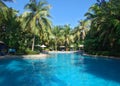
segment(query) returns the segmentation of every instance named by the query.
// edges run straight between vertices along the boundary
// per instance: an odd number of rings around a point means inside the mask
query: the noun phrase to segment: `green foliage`
[[[73,31],[70,26],[71,25],[65,25],[61,26],[54,26],[52,29],[52,33],[50,39],[50,43],[52,47],[51,48],[55,50],[60,50],[63,49],[59,46],[64,46],[64,50],[69,50],[71,44],[75,43],[74,42],[72,31]]]
[[[18,11],[15,10],[11,8],[8,8],[1,0],[0,3],[0,40],[5,42],[10,48],[15,48],[17,51],[16,55],[17,54],[38,54],[41,48],[40,47],[36,47],[35,51],[31,51],[30,48],[33,47],[38,44],[40,45],[44,44],[47,46],[46,50],[61,50],[60,46],[65,46],[66,50],[70,50],[70,46],[74,44],[74,49],[78,49],[79,44],[84,44],[84,47],[85,51],[91,54],[102,55],[109,55],[120,56],[119,51],[120,53],[120,5],[120,1],[118,0],[111,0],[107,1],[103,0],[98,0],[98,2],[92,6],[91,6],[89,10],[85,15],[87,18],[85,21],[81,20],[77,26],[73,29],[71,29],[70,25],[58,26],[52,27],[50,19],[49,21],[50,16],[49,11],[51,6],[47,3],[48,2],[42,1],[38,2],[31,0],[30,1],[25,7],[27,11],[23,13],[24,14],[18,16]],[[11,0],[2,0],[5,1],[13,1]]]
[[[33,52],[29,50],[32,46],[32,50],[35,45],[40,45],[44,44],[47,46],[48,50],[61,50],[60,46],[65,46],[66,50],[70,50],[70,46],[73,45],[76,50],[79,44],[83,44],[83,40],[85,36],[86,32],[87,29],[85,28],[87,27],[85,21],[80,21],[79,23],[79,27],[75,29],[71,29],[70,25],[56,26],[52,28],[51,27],[51,21],[48,19],[51,17],[49,13],[50,8],[51,6],[45,1],[40,1],[40,2],[35,0],[35,1],[30,0],[30,1],[25,7],[26,11],[23,14],[19,15],[18,16],[18,11],[15,10],[11,8],[9,8],[2,2],[0,2],[0,7],[1,5],[0,12],[0,40],[5,42],[10,48],[15,48],[17,51],[16,55],[17,54],[29,54],[33,53],[34,55],[34,50]],[[39,47],[35,47],[35,51],[39,51],[42,49]],[[3,0],[5,1],[7,0]]]
[[[24,13],[23,13],[21,22],[22,21],[23,23],[23,29],[28,32],[32,34],[33,37],[31,41],[32,41],[32,50],[34,50],[35,40],[36,36],[40,36],[39,37],[42,41],[42,43],[46,43],[47,44],[46,42],[49,38],[50,31],[51,27],[51,23],[49,19],[50,15],[49,13],[50,5],[45,1],[38,1],[40,2],[34,1],[29,2],[31,3],[26,4],[25,9],[29,11]]]
[[[77,47],[81,44],[83,44],[84,40],[85,37],[90,27],[90,21],[83,20],[85,21],[81,20],[81,22],[80,20],[78,26],[75,27],[72,32],[73,34],[72,33],[74,41],[77,45]]]
[[[91,7],[88,13],[86,13],[87,19],[89,20],[90,18],[91,22],[91,26],[89,31],[86,36],[84,44],[85,46],[85,51],[92,54],[96,54],[100,55],[98,54],[105,55],[112,55],[116,56],[117,55],[118,57],[120,50],[120,45],[119,41],[120,37],[120,18],[119,14],[120,12],[119,8],[120,10],[120,5],[117,3],[120,3],[120,1],[118,0],[111,0],[109,1],[99,2]]]
[[[30,54],[32,55],[35,54],[39,54],[39,52],[30,50],[31,49],[26,49],[25,52],[25,54],[31,55]]]

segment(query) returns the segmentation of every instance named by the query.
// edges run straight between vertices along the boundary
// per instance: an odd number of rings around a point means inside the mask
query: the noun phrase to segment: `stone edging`
[[[38,59],[45,58],[49,56],[49,54],[40,54],[36,55],[12,55],[0,56],[0,59],[8,59],[9,57],[9,59],[13,58],[17,58],[30,59]]]

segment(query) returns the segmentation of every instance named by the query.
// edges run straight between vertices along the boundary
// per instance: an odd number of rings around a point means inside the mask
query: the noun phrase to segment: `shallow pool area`
[[[48,57],[50,58],[34,59],[24,59],[20,58],[6,59],[0,59],[0,86],[120,86],[120,60],[118,59],[114,59],[99,57],[100,58],[96,57],[84,56],[78,53],[53,53]]]

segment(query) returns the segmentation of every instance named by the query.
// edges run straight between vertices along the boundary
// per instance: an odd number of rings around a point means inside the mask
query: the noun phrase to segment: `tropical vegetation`
[[[42,50],[40,47],[43,43],[46,47],[47,45],[46,50],[65,50],[67,51],[72,49],[73,50],[79,50],[80,44],[84,45],[84,50],[85,52],[90,54],[105,55],[109,55],[120,56],[119,51],[120,53],[120,15],[119,17],[120,11],[119,13],[120,5],[119,6],[120,1],[118,0],[98,0],[95,4],[91,6],[87,13],[85,14],[86,18],[85,20],[80,20],[76,26],[72,28],[71,28],[70,24],[61,25],[55,26],[52,24],[50,12],[49,13],[51,6],[50,4],[43,0],[30,0],[25,6],[25,12],[21,14],[18,13],[20,12],[12,8],[10,8],[3,2],[8,1],[13,2],[13,0],[0,0],[0,41],[2,41],[11,48],[17,49],[16,50],[18,55],[19,54],[28,54],[30,53],[35,54]]]
[[[98,2],[92,6],[86,14],[87,19],[91,21],[91,24],[90,29],[85,38],[84,44],[85,46],[85,51],[91,54],[109,55],[120,56],[119,51],[120,53],[120,9],[119,11],[120,7],[120,0],[111,0],[107,1],[103,0],[97,0]]]
[[[17,11],[14,9],[7,7],[1,0],[1,9],[0,7],[1,13],[0,11],[1,15],[0,26],[1,26],[0,33],[0,40],[4,41],[9,47],[9,48],[13,48],[17,50],[17,53],[23,53],[27,54],[32,53],[37,53],[34,51],[39,51],[41,50],[40,45],[44,44],[45,45],[47,46],[47,50],[61,50],[64,48],[64,50],[70,50],[71,46],[70,48],[71,44],[75,48],[79,45],[76,45],[75,41],[79,42],[80,45],[81,37],[83,35],[81,35],[82,27],[80,27],[80,23],[78,24],[79,28],[76,27],[76,29],[72,29],[69,24],[65,25],[53,26],[51,20],[50,21],[51,16],[49,12],[51,6],[45,1],[39,1],[39,2],[35,0],[30,0],[28,4],[26,4],[25,9],[26,10],[23,14],[19,15],[18,16],[18,11]],[[80,30],[78,29],[81,29],[79,34],[77,34],[78,38],[77,36],[78,39],[76,39],[76,31]],[[61,46],[62,46],[64,47],[60,47]],[[83,39],[82,40],[83,42]]]

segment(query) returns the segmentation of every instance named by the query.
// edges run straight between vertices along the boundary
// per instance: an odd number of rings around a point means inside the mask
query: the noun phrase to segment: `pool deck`
[[[0,56],[0,59],[9,59],[16,58],[29,59],[39,59],[46,58],[50,55],[48,54],[38,54],[36,55],[10,55]]]
[[[75,53],[80,51],[48,51],[48,53]]]
[[[53,53],[75,53],[80,51],[48,51],[48,54],[40,53],[41,54],[31,55],[10,55],[0,56],[0,59],[11,59],[15,58],[26,59],[43,59],[49,57],[50,54]]]
[[[97,58],[103,57],[106,58],[110,59],[108,58],[113,59],[119,59],[120,61],[120,57],[110,56],[97,55],[93,55],[84,53],[84,54],[81,55],[85,56],[89,56]]]
[[[12,59],[16,58],[25,59],[43,59],[48,58],[50,54],[55,53],[82,53],[79,51],[48,51],[48,54],[40,53],[41,54],[31,55],[10,55],[0,56],[0,59]],[[96,55],[92,55],[84,53],[81,54],[84,56],[89,56],[96,57],[100,57],[109,58],[120,59],[120,57],[108,56]]]

